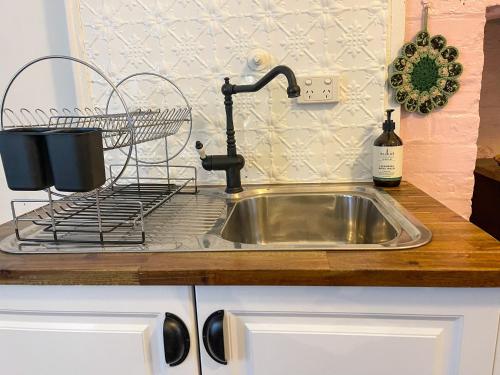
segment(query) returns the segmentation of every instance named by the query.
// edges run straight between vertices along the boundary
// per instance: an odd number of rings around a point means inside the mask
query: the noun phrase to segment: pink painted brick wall
[[[405,145],[404,168],[404,178],[435,198],[462,216],[468,219],[471,209],[471,199],[474,181],[473,174],[477,151],[477,140],[479,124],[479,104],[483,63],[483,44],[486,7],[500,2],[488,0],[435,0],[430,2],[431,7],[428,27],[431,34],[442,34],[448,39],[448,44],[456,46],[460,52],[459,60],[464,66],[464,72],[461,78],[461,88],[444,109],[425,117],[415,114],[403,113],[401,121],[401,135]],[[410,40],[421,28],[421,2],[417,0],[408,0],[406,14],[406,39]]]

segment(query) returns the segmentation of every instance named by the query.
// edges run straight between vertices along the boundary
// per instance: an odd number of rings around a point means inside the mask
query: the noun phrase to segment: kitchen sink
[[[248,187],[242,192],[228,196],[220,187],[202,187],[198,194],[178,194],[147,216],[144,221],[146,239],[143,245],[107,245],[41,242],[20,242],[12,235],[0,241],[0,250],[16,253],[162,252],[295,250],[393,250],[413,248],[429,243],[432,233],[387,193],[368,184],[323,184],[273,185]],[[22,229],[24,234],[41,238],[51,235],[50,231],[41,231],[34,225]]]
[[[367,184],[351,185],[335,184],[319,185],[282,185],[244,191],[232,196],[229,212],[220,231],[220,237],[232,243],[247,247],[282,249],[329,249],[333,250],[372,249],[400,249],[416,247],[428,243],[432,238],[431,232],[389,195],[382,190]]]
[[[278,193],[247,198],[236,203],[221,233],[222,238],[233,242],[268,245],[277,244],[323,244],[334,243],[357,244],[379,244],[395,239],[398,235],[398,229],[387,219],[373,200],[365,196],[352,194],[313,193],[305,194],[282,194]]]

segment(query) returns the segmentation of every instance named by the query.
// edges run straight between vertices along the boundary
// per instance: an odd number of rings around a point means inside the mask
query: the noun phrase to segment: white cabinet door
[[[191,287],[113,287],[1,286],[0,294],[0,373],[14,375],[50,374],[55,375],[112,375],[116,374],[145,375],[198,375],[197,343],[192,291]],[[190,351],[183,363],[171,368],[165,361],[163,333],[163,323],[167,312],[178,316],[187,326],[191,339]]]
[[[500,290],[456,290],[384,288],[262,287],[196,287],[199,328],[201,335],[208,317],[216,310],[224,310],[224,346],[227,365],[219,364],[209,356],[206,348],[202,344],[201,357],[203,375],[280,375],[337,375],[488,375],[492,373],[498,318],[494,311],[485,307],[493,302],[500,303]],[[217,342],[210,342],[214,348]]]
[[[495,362],[493,375],[500,375],[500,328],[499,326],[498,334],[496,350],[496,353]]]

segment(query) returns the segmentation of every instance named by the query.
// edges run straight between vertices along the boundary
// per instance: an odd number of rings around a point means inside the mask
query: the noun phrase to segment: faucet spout
[[[228,77],[224,78],[225,82],[221,89],[224,96],[224,102],[226,114],[227,155],[206,155],[204,147],[200,141],[196,142],[196,149],[198,150],[202,163],[202,167],[206,170],[224,170],[226,173],[226,192],[230,194],[238,193],[242,191],[240,170],[244,167],[245,163],[244,157],[237,153],[236,144],[235,133],[233,121],[233,105],[232,94],[248,92],[256,92],[266,85],[278,75],[282,74],[286,77],[288,82],[287,93],[289,98],[294,98],[300,96],[300,88],[297,83],[295,75],[289,67],[281,65],[275,67],[254,84],[250,85],[237,85],[231,84]]]
[[[288,67],[284,65],[279,65],[270,70],[270,71],[254,84],[246,85],[233,85],[226,81],[222,88],[222,92],[224,95],[228,95],[247,92],[255,92],[260,90],[276,77],[280,74],[283,74],[286,78],[288,82],[287,93],[289,98],[294,98],[300,96],[300,87],[298,86],[294,72]]]

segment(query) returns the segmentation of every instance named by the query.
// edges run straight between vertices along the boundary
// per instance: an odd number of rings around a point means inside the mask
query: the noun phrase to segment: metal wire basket
[[[191,110],[188,106],[175,108],[138,110],[127,113],[106,114],[104,109],[96,108],[86,108],[82,110],[78,108],[71,110],[64,107],[60,114],[56,109],[50,109],[48,113],[40,108],[32,112],[23,107],[18,114],[7,108],[3,111],[9,123],[3,128],[34,127],[61,128],[101,128],[103,133],[104,149],[109,150],[160,139],[176,134],[183,124],[191,122]],[[129,120],[133,126],[133,134],[128,125]]]

